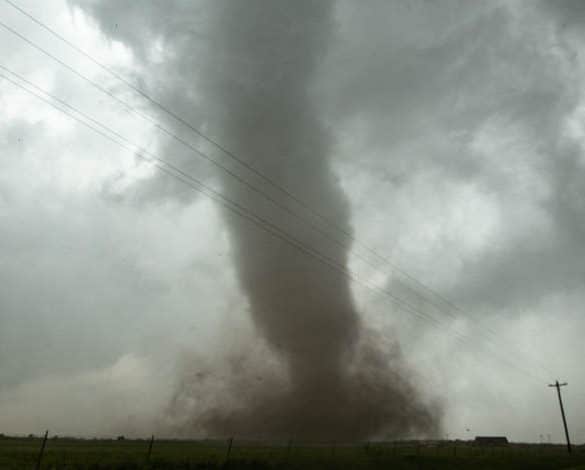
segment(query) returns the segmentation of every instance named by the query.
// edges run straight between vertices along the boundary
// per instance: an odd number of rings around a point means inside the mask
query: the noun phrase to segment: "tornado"
[[[423,402],[410,382],[398,349],[388,357],[362,325],[351,294],[348,277],[327,263],[226,210],[223,216],[229,229],[232,254],[240,285],[249,303],[249,311],[258,333],[281,362],[286,380],[284,386],[271,388],[268,382],[227,383],[223,386],[247,388],[233,391],[240,403],[229,407],[218,404],[195,419],[209,434],[254,437],[357,440],[383,434],[387,436],[430,435],[438,431],[438,411]],[[310,208],[312,214],[258,178],[254,183],[289,207],[289,212],[281,210],[227,174],[221,176],[222,189],[226,197],[279,227],[339,266],[347,266],[349,244],[334,244],[313,229],[315,212],[325,215],[336,224],[332,234],[351,233],[349,205],[331,166],[332,138],[322,123],[315,105],[315,75],[327,52],[327,46],[334,32],[334,2],[326,0],[248,0],[212,2],[208,29],[209,55],[202,67],[201,92],[214,110],[223,143],[251,166],[282,188],[292,191]],[[290,215],[290,211],[301,212],[313,222],[306,224]],[[252,377],[257,371],[246,370]]]

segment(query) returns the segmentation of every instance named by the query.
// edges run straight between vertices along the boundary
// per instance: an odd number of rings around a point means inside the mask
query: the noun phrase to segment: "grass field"
[[[266,443],[235,441],[228,453],[229,441],[155,441],[150,458],[148,458],[149,440],[88,440],[61,438],[49,438],[41,463],[43,469],[268,469],[277,468],[302,469],[528,469],[585,469],[585,449],[577,446],[570,457],[563,446],[513,444],[506,447],[475,447],[466,442],[384,443],[373,443],[356,445],[324,444]],[[0,437],[0,469],[35,469],[42,439],[38,438],[20,438]]]

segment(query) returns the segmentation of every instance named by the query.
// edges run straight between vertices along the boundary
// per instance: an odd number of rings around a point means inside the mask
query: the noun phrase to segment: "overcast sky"
[[[329,133],[331,168],[348,201],[354,239],[348,264],[355,276],[374,287],[386,289],[434,321],[419,318],[355,282],[351,289],[363,321],[390,350],[400,344],[412,380],[428,402],[443,403],[443,435],[464,438],[479,434],[503,434],[515,440],[563,439],[555,392],[546,385],[556,379],[570,382],[563,390],[570,429],[576,442],[585,442],[584,316],[585,288],[585,76],[585,4],[580,1],[336,1],[327,26],[327,47],[318,52],[310,92],[315,117]],[[135,149],[112,143],[6,80],[0,80],[0,432],[92,435],[174,433],[183,417],[168,413],[178,388],[198,366],[215,365],[214,391],[233,370],[233,358],[269,354],[250,318],[246,294],[239,284],[228,231],[217,204],[139,158]],[[206,95],[210,75],[237,84],[249,80],[247,58],[218,54],[209,16],[210,0],[133,2],[126,0],[12,1],[212,138],[222,139],[221,112]],[[0,74],[22,84],[7,68],[220,191],[220,172],[157,127],[154,121],[230,167],[229,159],[100,67],[0,0],[0,21],[131,106],[133,112],[5,28],[0,26]],[[319,194],[303,194],[304,187],[289,187],[293,194],[310,197],[310,205],[320,211]],[[294,26],[314,32],[319,17]],[[284,73],[300,58],[282,55]],[[372,248],[392,263],[379,262],[364,247]],[[238,28],[236,17],[227,25]]]

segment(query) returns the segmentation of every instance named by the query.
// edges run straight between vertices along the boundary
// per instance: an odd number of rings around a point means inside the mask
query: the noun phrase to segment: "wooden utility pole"
[[[560,387],[569,385],[566,383],[561,383],[557,380],[554,384],[549,384],[548,387],[555,387],[557,390],[560,408],[563,422],[567,445],[568,454],[572,451],[570,440],[567,424],[566,418],[563,405]]]
[[[225,457],[225,462],[227,463],[229,460],[230,455],[232,448],[234,438],[232,436],[228,441],[227,451]]]
[[[36,470],[40,470],[41,466],[41,463],[44,452],[46,445],[48,437],[48,430],[44,433],[44,437],[42,441],[42,443],[38,456],[36,466]]]
[[[147,459],[150,460],[151,457],[154,440],[154,435],[152,435],[149,443],[147,455]]]

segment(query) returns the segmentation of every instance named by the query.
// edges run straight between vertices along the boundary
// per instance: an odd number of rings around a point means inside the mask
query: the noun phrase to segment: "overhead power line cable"
[[[144,148],[132,143],[119,133],[67,103],[20,76],[6,67],[0,66],[3,70],[7,71],[51,99],[47,99],[4,74],[0,74],[0,77],[20,88],[110,141],[128,150],[135,151],[138,157],[147,161],[166,174],[179,180],[193,189],[200,192],[216,202],[222,205],[235,214],[249,221],[273,236],[282,240],[306,255],[310,256],[349,280],[361,285],[375,293],[383,295],[402,310],[415,316],[422,320],[431,322],[440,327],[445,326],[437,319],[417,309],[405,301],[386,289],[374,286],[362,280],[342,264],[295,238],[270,221],[252,212],[247,208],[223,195],[219,192],[170,163]],[[541,381],[532,374],[505,359],[497,358],[502,362],[535,380]],[[468,344],[469,338],[458,332],[449,334],[460,342]],[[50,100],[56,101],[61,106],[57,105]],[[147,154],[150,158],[143,157]],[[65,110],[69,108],[72,112]]]
[[[334,237],[313,222],[301,216],[287,206],[280,203],[268,194],[250,183],[236,173],[207,155],[191,144],[163,126],[154,118],[136,109],[132,105],[118,97],[110,91],[26,37],[0,20],[0,26],[26,43],[31,47],[45,55],[99,91],[105,94],[131,112],[154,125],[158,129],[177,141],[203,159],[225,172],[249,190],[264,198],[276,207],[306,224],[322,236],[341,246],[346,247],[345,243]],[[306,205],[286,189],[281,187],[264,174],[260,173],[247,163],[201,132],[134,85],[75,45],[55,31],[9,0],[3,0],[8,4],[20,12],[81,54],[147,99],[161,109],[231,157],[276,187],[282,189],[285,193],[311,210],[310,206]],[[440,298],[440,295],[372,249],[364,246],[370,252],[387,264],[394,270],[435,296]],[[410,285],[403,283],[409,291],[413,293],[424,301],[434,306],[444,314],[456,319],[456,317],[452,312],[441,307],[424,296]],[[341,231],[349,240],[362,246],[349,231]],[[357,257],[375,269],[379,269],[367,259],[357,252]],[[442,302],[449,302],[444,298]]]
[[[138,110],[130,104],[79,71],[3,22],[0,20],[0,26],[26,43],[31,47],[45,55],[99,91],[105,94],[129,111],[149,122],[165,134],[175,140],[198,156],[227,174],[245,187],[268,201],[275,207],[307,225],[325,238],[347,249],[346,243],[333,236],[314,222],[302,216],[267,193],[249,182],[238,174],[200,150],[192,144],[160,124],[156,119]],[[375,269],[379,269],[359,252],[356,256]],[[207,140],[212,141],[195,129],[198,135],[202,136]],[[415,295],[420,295],[417,291],[407,286]],[[222,147],[216,144],[220,148],[226,152]],[[429,300],[421,296],[427,302]]]
[[[427,293],[438,299],[450,309],[462,311],[450,301],[403,269],[396,265],[388,258],[380,254],[374,249],[356,239],[352,233],[334,222],[329,218],[313,208],[287,188],[278,183],[211,137],[199,130],[185,119],[177,114],[111,68],[104,64],[69,40],[49,26],[10,0],[3,0],[13,8],[97,66],[124,84],[150,103],[209,143],[265,182],[285,195],[331,228],[343,234],[346,239],[373,256],[416,285]],[[74,73],[89,82],[127,108],[133,109],[129,104],[119,99],[112,93],[83,76],[61,61],[49,54],[54,59]],[[46,54],[48,53],[3,23],[3,27],[27,42],[31,46],[36,48]],[[143,118],[152,123],[164,132],[168,133],[160,124],[144,113],[133,110]],[[421,294],[406,283],[405,285],[409,290],[419,296]],[[298,215],[289,210],[286,206],[278,206],[298,218]],[[258,192],[246,183],[239,181],[253,191]],[[215,165],[215,160],[203,157]],[[321,235],[331,237],[322,231],[318,230]],[[233,176],[232,172],[219,165]],[[198,149],[190,149],[198,153]],[[424,301],[428,301],[427,297],[423,297]],[[177,139],[177,136],[170,136]],[[310,225],[315,229],[314,224]]]
[[[444,314],[456,320],[457,316],[454,312],[466,316],[466,312],[447,298],[409,273],[373,248],[361,242],[349,231],[337,224],[297,196],[287,188],[277,182],[210,136],[204,133],[142,89],[103,63],[11,0],[4,0],[4,2],[101,69],[125,85],[151,104],[206,141],[276,190],[281,192],[315,217],[325,223],[326,227],[336,230],[357,247],[370,254],[441,303],[441,307],[406,282],[398,281],[413,294],[435,307]],[[186,141],[165,128],[150,116],[137,110],[127,103],[55,57],[1,22],[3,27],[19,37],[33,47],[54,59],[61,65],[122,105],[153,124],[160,130],[179,142],[213,165],[224,171],[250,190],[260,195],[280,209],[309,225],[313,229],[326,238],[345,247],[345,243],[334,237],[310,221],[300,216],[285,205],[279,203],[270,196],[257,188]],[[492,341],[499,341],[498,334],[488,326],[482,325]],[[379,269],[363,256],[356,254],[356,256],[374,268]],[[552,374],[541,362],[539,366]]]
[[[269,184],[283,193],[331,227],[342,233],[347,239],[389,266],[395,271],[443,303],[442,308],[423,295],[407,283],[401,282],[406,288],[424,301],[435,306],[443,313],[456,320],[456,315],[450,310],[455,310],[461,313],[465,313],[446,298],[417,279],[372,248],[358,241],[352,233],[338,226],[325,216],[316,211],[286,188],[280,185],[226,148],[216,141],[205,134],[144,91],[101,62],[28,12],[10,0],[4,0],[6,4],[12,7],[49,33],[61,41],[124,84],[155,106],[224,153]],[[32,47],[46,55],[74,74],[114,100],[125,108],[151,123],[157,128],[186,147],[197,155],[228,174],[249,190],[258,194],[263,197],[276,207],[290,215],[306,223],[322,236],[346,248],[345,243],[334,237],[328,232],[293,211],[285,205],[281,204],[268,194],[254,186],[231,170],[202,152],[191,144],[164,127],[156,120],[150,116],[136,109],[131,105],[64,62],[17,31],[1,21],[0,26],[27,43]],[[355,254],[359,258],[377,270],[371,262],[360,254]],[[496,333],[486,328],[493,338],[497,338]],[[446,311],[444,306],[449,307]]]
[[[194,177],[145,148],[133,143],[116,131],[34,84],[28,80],[0,64],[0,69],[7,71],[32,88],[34,88],[54,101],[59,103],[61,107],[57,106],[51,101],[32,91],[4,74],[0,74],[1,77],[32,95],[107,139],[127,150],[134,151],[139,158],[144,159],[172,176],[176,177],[184,182],[188,181],[196,185],[195,189],[225,206],[229,209],[256,223],[263,228],[269,227],[271,233],[307,253],[331,266],[333,265],[347,275],[351,276],[353,280],[370,289],[380,292],[386,291],[360,280],[343,265],[294,237],[267,219],[254,213],[243,205],[228,198],[210,186]],[[386,295],[392,299],[394,303],[427,321],[431,321],[440,326],[445,326],[435,318],[419,311],[389,291]],[[80,115],[82,119],[74,114]]]
[[[338,227],[324,216],[313,209],[289,191],[259,171],[214,140],[203,133],[179,116],[151,97],[145,92],[100,62],[39,20],[9,0],[3,0],[8,4],[79,53],[129,87],[144,98],[207,141],[271,185],[280,190],[296,202],[345,235],[348,239],[367,251],[428,293],[442,302],[442,306],[438,305],[406,283],[402,283],[408,290],[453,319],[458,319],[453,312],[466,313],[450,301],[369,247],[356,240],[351,233]],[[35,49],[46,55],[71,72],[114,100],[125,108],[151,123],[157,128],[186,147],[199,156],[228,174],[248,189],[260,195],[278,208],[309,225],[313,229],[326,238],[345,247],[345,243],[332,236],[311,221],[306,219],[279,202],[265,192],[259,189],[228,168],[207,155],[183,139],[164,127],[154,118],[136,109],[131,105],[64,62],[11,27],[0,21],[0,26],[27,43]],[[492,329],[484,327],[490,337],[490,341],[499,341],[497,334]],[[357,253],[357,257],[371,265],[370,261]]]

